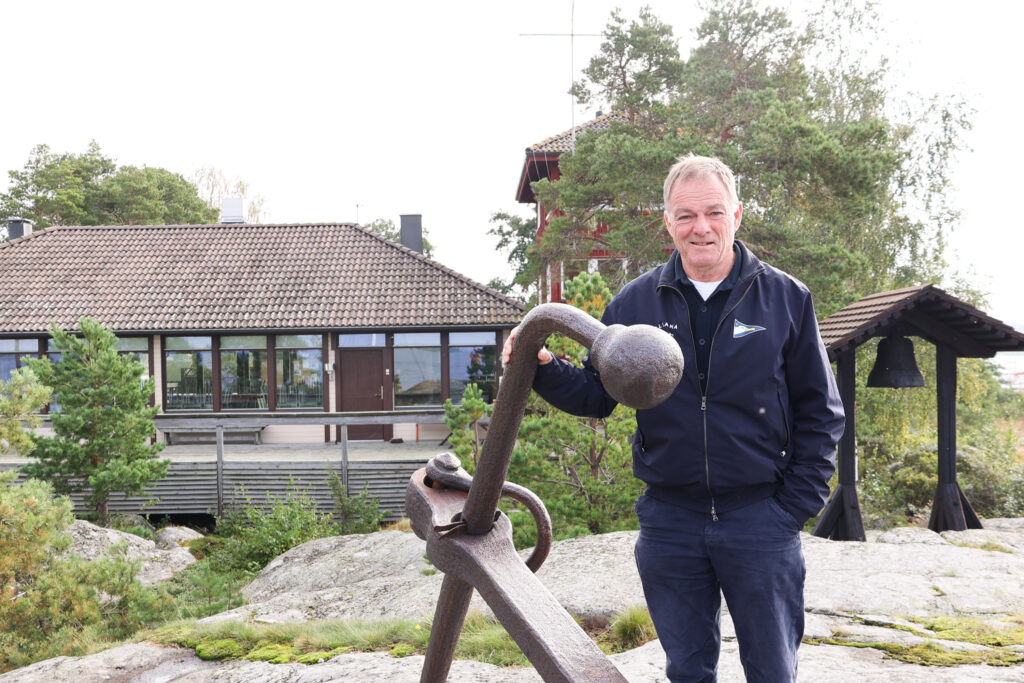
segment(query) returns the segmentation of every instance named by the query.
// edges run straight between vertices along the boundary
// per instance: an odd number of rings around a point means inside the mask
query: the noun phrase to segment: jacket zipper
[[[711,339],[708,354],[708,368],[704,391],[701,398],[701,405],[704,439],[704,450],[706,485],[711,501],[711,516],[713,521],[717,523],[718,519],[715,507],[715,501],[710,482],[708,436],[707,413],[707,399],[710,387],[710,369],[715,340],[723,322],[738,306],[743,300],[760,274],[759,270],[753,276],[742,294],[728,311],[723,314],[717,324]],[[691,342],[693,336],[691,329]]]

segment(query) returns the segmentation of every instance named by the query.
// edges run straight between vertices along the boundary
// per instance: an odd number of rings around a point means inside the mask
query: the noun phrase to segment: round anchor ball
[[[684,362],[681,350],[671,335],[650,325],[637,325],[625,326],[616,324],[608,327],[599,333],[591,348],[591,361],[600,374],[602,383],[610,395],[623,404],[636,409],[646,409],[655,407],[669,397],[682,377]]]

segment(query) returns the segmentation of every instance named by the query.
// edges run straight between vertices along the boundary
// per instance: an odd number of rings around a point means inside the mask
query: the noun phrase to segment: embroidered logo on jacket
[[[749,325],[741,322],[737,319],[734,320],[733,335],[734,338],[739,338],[761,331],[765,330],[765,327],[756,325]]]

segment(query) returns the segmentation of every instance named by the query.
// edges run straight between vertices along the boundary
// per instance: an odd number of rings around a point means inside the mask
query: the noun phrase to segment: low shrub
[[[331,490],[335,506],[334,519],[342,535],[348,534],[369,533],[379,531],[383,520],[390,515],[390,511],[380,511],[379,506],[379,499],[369,497],[369,484],[365,483],[361,493],[351,496],[335,470],[328,462],[328,484]]]
[[[243,491],[243,504],[232,508],[216,518],[217,537],[193,546],[197,552],[204,553],[216,562],[216,566],[231,570],[259,571],[274,558],[297,545],[313,539],[337,535],[338,529],[329,514],[321,511],[306,491],[299,489],[294,481],[290,481],[285,495],[275,496],[267,492],[264,505],[258,505]]]
[[[141,562],[127,559],[127,544],[116,545],[107,557],[92,561],[60,554],[70,546],[71,503],[66,497],[54,498],[52,486],[32,479],[20,485],[10,485],[14,473],[0,475],[0,625],[0,672],[59,655],[83,654],[108,642],[124,638],[140,628],[164,619],[172,603],[171,597],[160,588],[144,588],[135,578]]]

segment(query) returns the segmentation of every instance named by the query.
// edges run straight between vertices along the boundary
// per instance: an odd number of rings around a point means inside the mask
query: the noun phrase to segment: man
[[[672,396],[656,408],[637,411],[633,472],[648,485],[635,506],[641,527],[635,555],[648,606],[667,657],[667,674],[671,681],[715,681],[720,643],[720,592],[724,595],[734,623],[747,680],[776,683],[796,680],[798,647],[802,637],[804,565],[799,534],[806,521],[823,507],[834,466],[836,445],[845,425],[842,406],[819,333],[810,294],[803,284],[758,259],[734,238],[743,217],[732,172],[718,159],[688,155],[673,166],[664,184],[665,224],[676,248],[669,260],[626,285],[605,309],[604,324],[652,324],[672,334],[683,352],[687,370]],[[604,417],[616,406],[588,361],[582,370],[541,349],[534,389],[554,406],[579,416]],[[514,332],[502,353],[506,362],[513,346]]]

